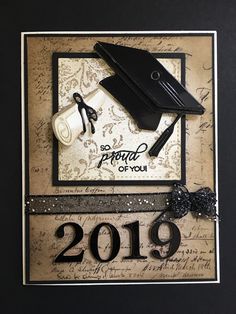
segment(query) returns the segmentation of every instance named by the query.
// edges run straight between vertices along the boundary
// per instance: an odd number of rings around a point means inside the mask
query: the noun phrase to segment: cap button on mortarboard
[[[159,72],[155,70],[155,72],[154,70],[151,74],[151,79],[154,80],[159,80],[160,78],[160,73]]]

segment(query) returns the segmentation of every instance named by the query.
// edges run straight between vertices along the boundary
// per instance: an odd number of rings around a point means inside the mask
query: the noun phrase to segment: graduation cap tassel
[[[156,142],[151,148],[148,153],[151,157],[153,156],[157,157],[159,154],[159,153],[163,147],[169,139],[170,137],[173,133],[175,125],[178,121],[183,115],[181,114],[179,114],[172,123],[161,135]]]

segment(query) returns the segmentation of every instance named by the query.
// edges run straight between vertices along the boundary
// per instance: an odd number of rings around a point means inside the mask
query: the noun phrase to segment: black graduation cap
[[[176,123],[184,114],[203,114],[205,110],[203,106],[168,72],[162,64],[155,59],[152,54],[145,50],[133,48],[101,42],[97,42],[94,47],[95,51],[99,54],[114,71],[115,75],[103,79],[100,83],[105,89],[125,107],[134,119],[140,129],[151,130],[156,130],[160,121],[162,113],[176,113],[177,116],[173,123],[164,131],[157,141],[149,151],[149,156],[157,156],[173,132]]]

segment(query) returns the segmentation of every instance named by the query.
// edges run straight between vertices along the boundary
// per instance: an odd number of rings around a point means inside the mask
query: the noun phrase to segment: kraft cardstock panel
[[[52,140],[53,136],[51,127],[52,107],[52,53],[57,52],[91,52],[95,43],[100,40],[146,49],[152,52],[159,53],[186,53],[186,87],[202,104],[207,109],[203,116],[188,116],[186,120],[186,168],[187,186],[191,192],[202,186],[208,186],[214,189],[214,155],[212,122],[213,118],[213,92],[212,45],[212,36],[178,36],[170,37],[166,36],[110,37],[101,37],[97,36],[87,37],[49,37],[27,37],[28,112],[29,132],[29,160],[30,194],[35,195],[72,194],[141,193],[168,192],[171,188],[164,186],[142,186],[78,187],[56,187],[52,185]]]
[[[163,260],[152,257],[151,250],[160,248],[152,243],[149,236],[149,229],[153,220],[157,218],[159,214],[154,212],[147,213],[135,213],[135,219],[140,220],[140,254],[147,256],[147,259],[139,259],[124,260],[123,257],[128,256],[130,252],[129,235],[128,230],[122,227],[123,224],[127,224],[134,221],[134,214],[129,213],[109,214],[68,214],[46,215],[30,215],[30,268],[29,279],[31,282],[44,281],[91,281],[108,280],[129,281],[144,281],[181,280],[185,281],[192,280],[214,280],[216,271],[215,264],[215,252],[214,223],[208,220],[200,219],[195,218],[190,214],[179,220],[175,220],[175,223],[181,231],[181,243],[177,251],[173,256]],[[98,262],[92,255],[88,245],[90,232],[95,226],[105,221],[116,227],[120,235],[121,245],[120,251],[112,261],[104,263]],[[71,242],[73,235],[73,230],[68,226],[65,231],[65,235],[62,239],[58,239],[55,235],[55,230],[63,223],[68,221],[79,223],[84,231],[84,236],[80,243],[69,250],[66,254],[77,255],[84,249],[83,263],[55,263],[56,256]],[[104,259],[109,256],[111,248],[111,239],[107,228],[103,227],[100,232],[98,244],[99,248],[100,256]],[[160,230],[160,236],[163,241],[169,239],[170,235],[167,227],[163,224]],[[169,246],[165,246],[161,251],[164,256]]]
[[[80,135],[76,141],[69,147],[59,144],[58,161],[58,181],[83,181],[110,180],[114,181],[119,180],[127,181],[134,180],[181,181],[181,119],[177,124],[171,137],[160,153],[158,158],[150,158],[147,151],[156,141],[160,135],[165,129],[175,119],[175,114],[163,114],[159,125],[157,131],[147,131],[139,129],[133,119],[120,103],[106,93],[105,101],[98,111],[98,120],[95,124],[96,133],[92,134],[88,131],[84,134]],[[72,104],[73,100],[72,94],[78,90],[82,95],[85,98],[98,88],[99,81],[112,74],[108,67],[102,59],[92,58],[66,58],[58,58],[58,104],[60,110],[65,107]],[[142,151],[136,161],[110,160],[101,162],[101,166],[97,167],[102,159],[104,152],[103,147],[110,147],[108,154],[112,150],[117,152],[122,151]],[[181,59],[158,59],[176,79],[181,81]],[[182,154],[185,153],[184,147]]]

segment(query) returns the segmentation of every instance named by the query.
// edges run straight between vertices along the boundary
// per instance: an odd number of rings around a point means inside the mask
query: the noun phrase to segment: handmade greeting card
[[[22,134],[23,156],[23,262],[24,284],[94,284],[219,282],[219,258],[218,235],[219,222],[217,188],[217,115],[216,32],[197,32],[113,32],[78,32],[22,33]]]

